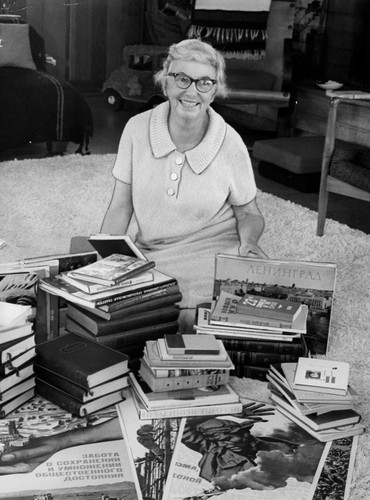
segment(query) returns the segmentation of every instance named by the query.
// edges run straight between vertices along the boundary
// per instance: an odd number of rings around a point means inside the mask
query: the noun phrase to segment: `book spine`
[[[174,279],[169,282],[158,285],[153,286],[147,285],[149,287],[138,290],[130,291],[132,292],[127,291],[115,294],[111,296],[99,299],[92,301],[96,308],[97,307],[107,305],[109,304],[111,306],[115,302],[121,301],[123,299],[127,300],[127,299],[136,297],[140,296],[144,296],[147,294],[162,290],[172,286],[177,283]]]
[[[81,411],[82,407],[82,403],[61,391],[57,390],[53,387],[42,380],[36,377],[36,393],[43,397],[49,401],[59,406],[66,411],[75,415],[82,417],[83,416]]]
[[[273,353],[253,352],[241,351],[227,350],[228,354],[235,365],[246,365],[267,367],[268,368],[271,364],[289,362],[296,362],[300,356],[296,354],[283,354]]]
[[[260,380],[265,382],[267,379],[268,367],[252,366],[243,364],[241,365],[236,365],[234,371],[230,374],[240,378],[248,378]]]
[[[133,304],[128,305],[124,305],[119,309],[115,311],[106,314],[106,319],[113,320],[139,313],[164,307],[176,304],[182,300],[182,295],[179,291],[179,293],[170,294],[161,296],[154,298],[148,297],[148,300],[143,300]],[[91,312],[95,313],[96,309]]]
[[[70,332],[79,334],[108,347],[125,352],[125,348],[140,346],[141,351],[144,346],[146,341],[151,340],[156,340],[161,337],[166,333],[177,333],[180,324],[176,321],[158,324],[150,326],[144,329],[137,329],[110,335],[97,336],[88,331],[82,326],[67,317],[67,330]]]
[[[60,377],[49,371],[44,370],[42,366],[35,365],[35,373],[38,379],[50,384],[67,393],[82,403],[84,399],[88,394],[88,390],[82,387],[72,383],[64,378]]]
[[[177,320],[179,316],[179,307],[174,305],[145,312],[136,315],[120,318],[116,320],[102,320],[95,323],[96,327],[93,324],[94,332],[88,324],[84,325],[89,330],[98,336],[110,335],[129,330],[137,329],[143,327],[155,325],[162,323],[172,322]]]
[[[182,389],[188,389],[200,387],[223,385],[227,384],[229,381],[229,372],[187,376],[181,377],[157,378],[150,375],[146,369],[140,368],[139,373],[149,386],[153,392],[161,392]]]
[[[198,416],[221,415],[238,414],[242,412],[242,403],[233,403],[227,404],[210,405],[194,407],[177,408],[153,410],[147,410],[143,408],[139,408],[139,418],[145,420],[163,418],[176,418]]]
[[[251,317],[244,314],[233,313],[231,314],[215,315],[211,316],[210,322],[211,326],[212,324],[228,326],[247,326],[252,325],[252,326],[269,328],[284,329],[288,330],[292,329],[292,323],[280,321],[264,319],[260,318],[260,319]]]

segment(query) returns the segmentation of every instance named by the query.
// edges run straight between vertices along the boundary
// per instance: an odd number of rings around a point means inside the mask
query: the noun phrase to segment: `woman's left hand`
[[[252,243],[244,243],[239,246],[239,255],[247,257],[257,257],[267,259],[269,258],[265,252],[256,244]]]

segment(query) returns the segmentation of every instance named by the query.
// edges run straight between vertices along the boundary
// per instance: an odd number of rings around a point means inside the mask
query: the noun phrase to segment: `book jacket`
[[[326,354],[330,338],[330,327],[335,287],[337,267],[335,263],[301,261],[271,260],[252,258],[222,254],[217,254],[215,258],[215,265],[213,299],[216,300],[222,290],[242,297],[246,293],[274,298],[294,300],[308,305],[308,311],[306,341],[311,354]]]
[[[104,493],[107,498],[123,498],[134,500],[138,499],[132,470],[127,466],[128,454],[122,438],[105,442],[102,436],[101,441],[62,449],[51,456],[47,456],[37,465],[28,460],[26,464],[29,470],[25,472],[18,472],[24,464],[14,464],[14,472],[9,472],[9,463],[0,462],[0,498],[8,500],[12,499],[65,499],[80,498],[102,500]],[[118,416],[115,407],[97,413],[90,421],[72,416],[40,397],[36,397],[12,414],[0,420],[1,439],[3,448],[16,444],[18,450],[34,438],[52,439],[57,434],[76,429],[84,429],[88,426],[96,425]]]

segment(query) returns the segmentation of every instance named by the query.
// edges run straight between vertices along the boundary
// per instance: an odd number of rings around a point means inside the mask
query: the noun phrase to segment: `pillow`
[[[29,26],[26,24],[12,24],[2,23],[0,26],[0,66],[12,66],[36,70],[36,67],[32,57],[29,38]]]

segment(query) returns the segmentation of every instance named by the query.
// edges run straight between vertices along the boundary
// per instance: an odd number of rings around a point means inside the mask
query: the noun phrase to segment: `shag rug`
[[[12,261],[26,257],[68,252],[71,237],[98,232],[111,195],[113,180],[111,173],[115,155],[70,156],[42,159],[0,162],[0,238],[5,244],[0,250],[0,263]],[[370,236],[332,220],[327,220],[324,237],[315,236],[317,216],[316,212],[266,193],[258,192],[258,204],[266,220],[266,228],[260,243],[271,258],[336,263],[338,268],[328,358],[347,361],[351,364],[350,383],[360,396],[360,401],[357,407],[366,426],[370,425]],[[353,500],[370,499],[370,441],[368,432],[359,438],[352,486],[349,498]],[[237,379],[233,385],[245,396],[267,401],[268,393],[265,382],[246,379]]]

